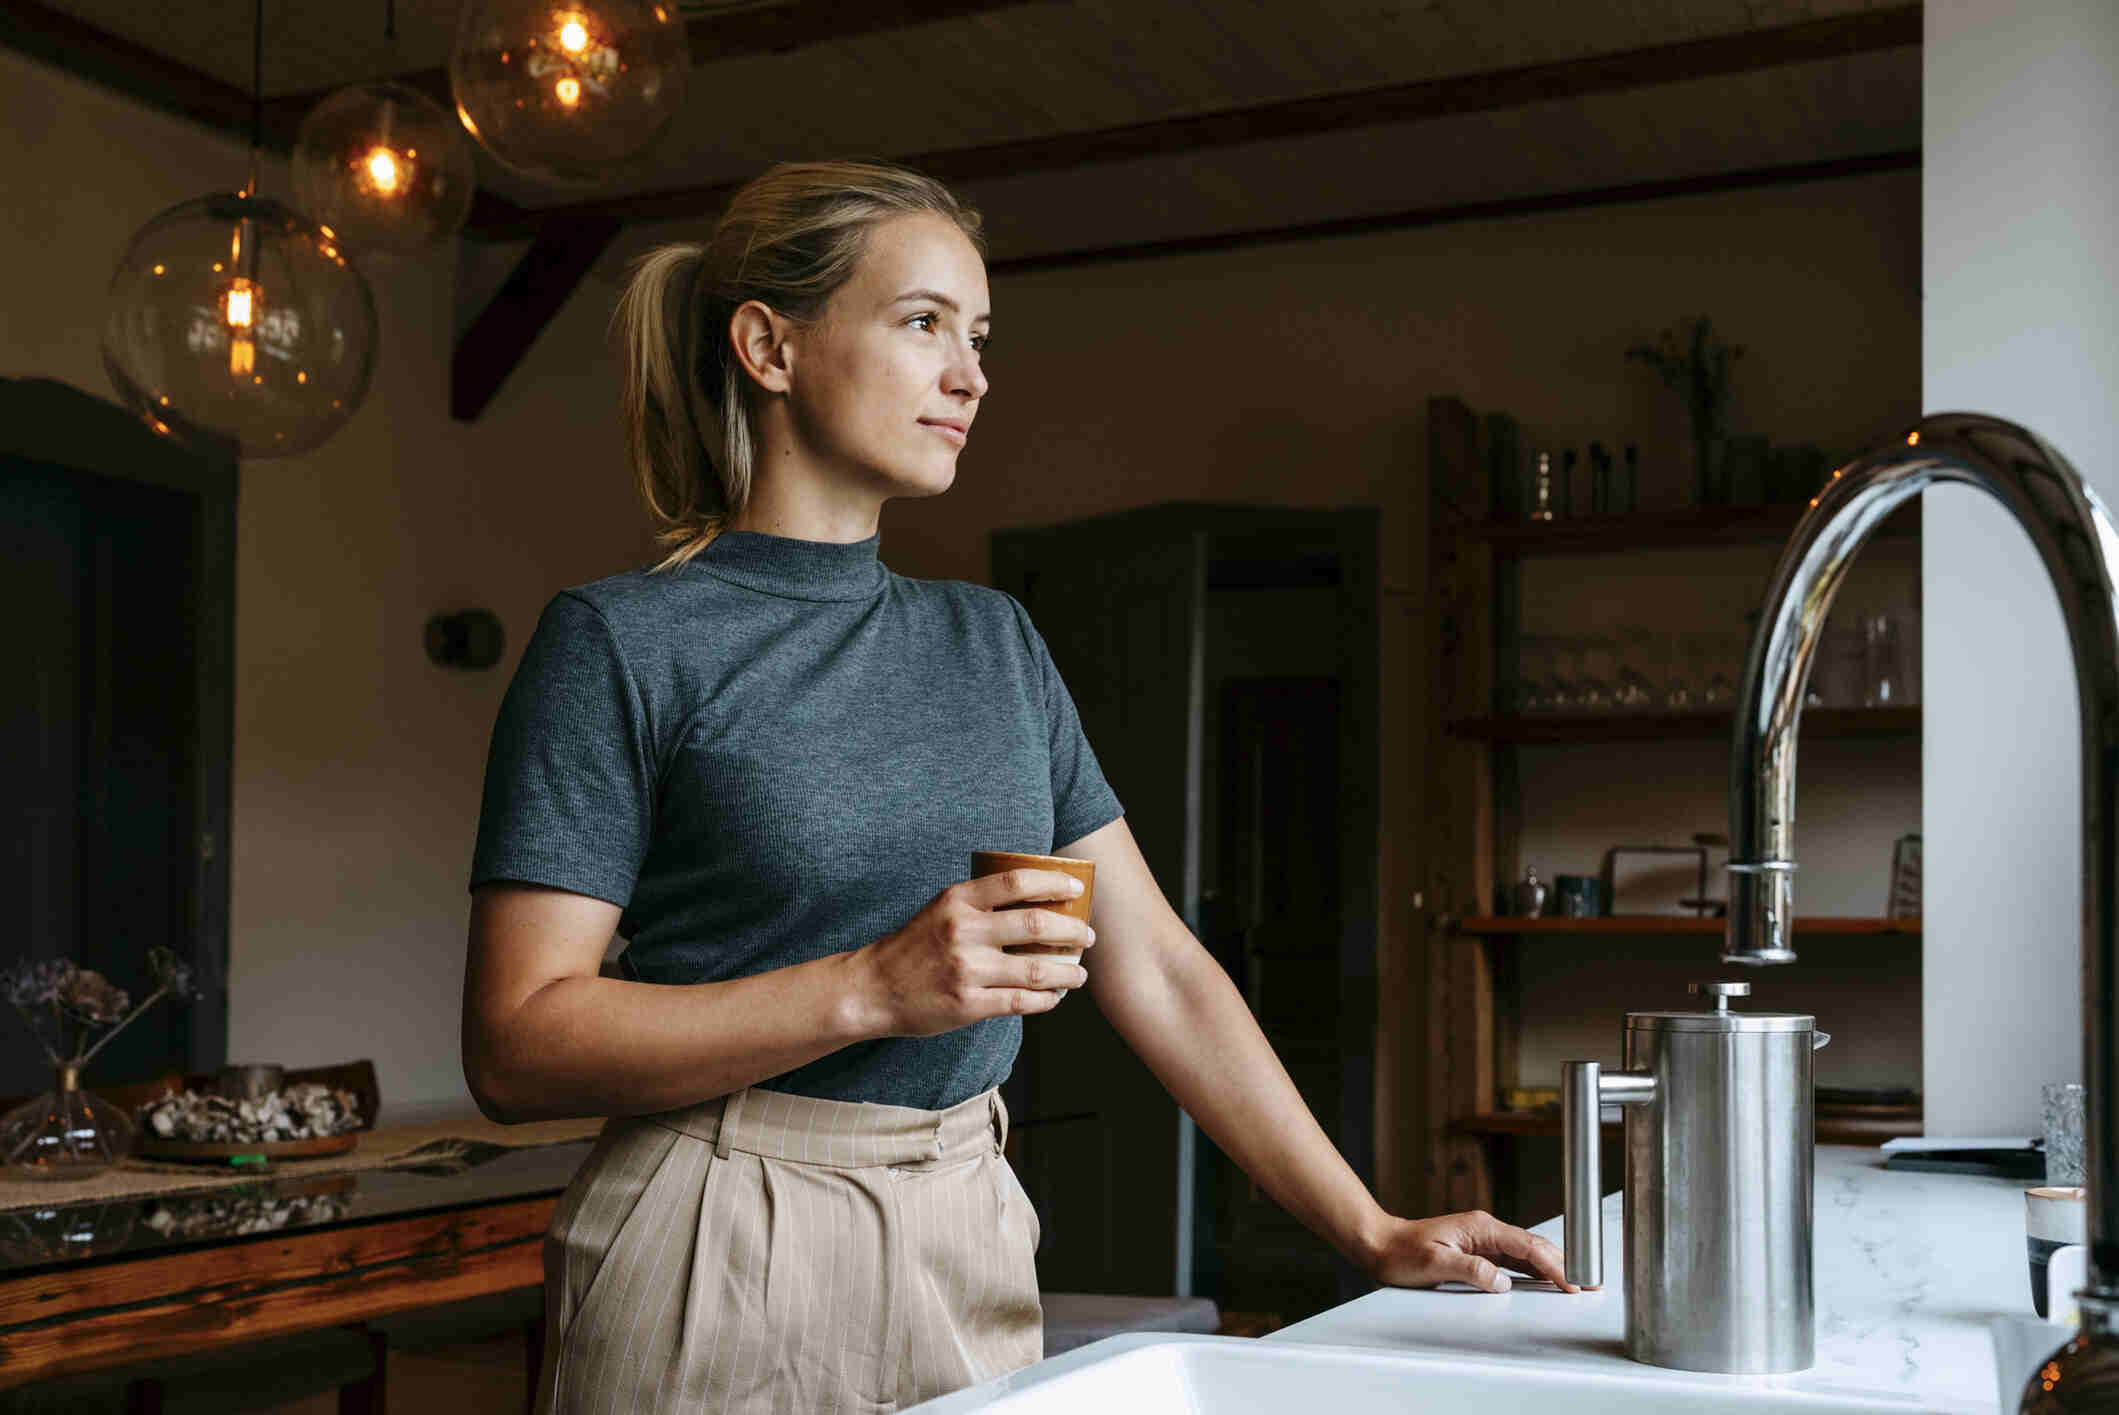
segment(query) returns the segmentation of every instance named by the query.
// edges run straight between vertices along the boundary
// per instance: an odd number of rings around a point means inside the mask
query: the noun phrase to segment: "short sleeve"
[[[469,887],[500,879],[542,884],[627,906],[652,834],[655,785],[654,757],[644,704],[606,620],[590,603],[566,591],[547,604],[505,695],[492,733]]]
[[[1020,602],[1010,597],[1039,676],[1047,732],[1054,822],[1052,846],[1055,850],[1080,839],[1123,815],[1122,807],[1103,774],[1095,754],[1081,726],[1075,704],[1052,659],[1046,643]]]

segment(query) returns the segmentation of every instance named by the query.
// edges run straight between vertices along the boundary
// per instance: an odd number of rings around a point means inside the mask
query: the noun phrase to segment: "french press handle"
[[[1603,1232],[1601,1194],[1601,1111],[1604,1104],[1639,1105],[1653,1101],[1657,1090],[1654,1076],[1624,1072],[1604,1076],[1599,1062],[1567,1062],[1563,1068],[1563,1126],[1564,1186],[1563,1241],[1566,1279],[1585,1290],[1602,1287]]]

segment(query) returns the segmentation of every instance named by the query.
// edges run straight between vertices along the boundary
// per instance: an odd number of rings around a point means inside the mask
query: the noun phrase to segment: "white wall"
[[[2078,712],[2057,602],[2027,540],[1995,503],[1965,488],[1926,494],[1923,579],[1926,614],[1924,1086],[1930,1134],[2038,1133],[2040,1083],[2080,1078],[2080,837]],[[2109,500],[2119,496],[2119,437],[2112,394],[2119,385],[2119,284],[2112,275],[2119,188],[2111,157],[2119,138],[2119,7],[2106,0],[1930,0],[1925,9],[1923,407],[1987,412],[2028,425],[2059,450]]]

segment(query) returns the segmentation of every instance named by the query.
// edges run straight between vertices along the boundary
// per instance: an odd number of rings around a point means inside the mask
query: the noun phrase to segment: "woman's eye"
[[[908,320],[908,324],[918,326],[924,321],[932,322],[939,319],[939,315],[931,311],[914,315]],[[973,336],[970,342],[975,350],[983,353],[991,338],[989,334]]]

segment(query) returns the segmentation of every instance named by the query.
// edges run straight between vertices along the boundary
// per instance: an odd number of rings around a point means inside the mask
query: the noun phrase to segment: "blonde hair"
[[[654,570],[679,567],[708,546],[749,499],[756,462],[756,405],[761,392],[728,347],[732,314],[753,299],[800,323],[818,319],[832,294],[853,275],[872,227],[898,214],[931,213],[949,217],[984,256],[982,217],[931,177],[886,162],[828,161],[776,165],[738,190],[704,242],[661,245],[634,262],[613,317],[623,359],[623,418],[630,462],[659,544],[673,548]]]

